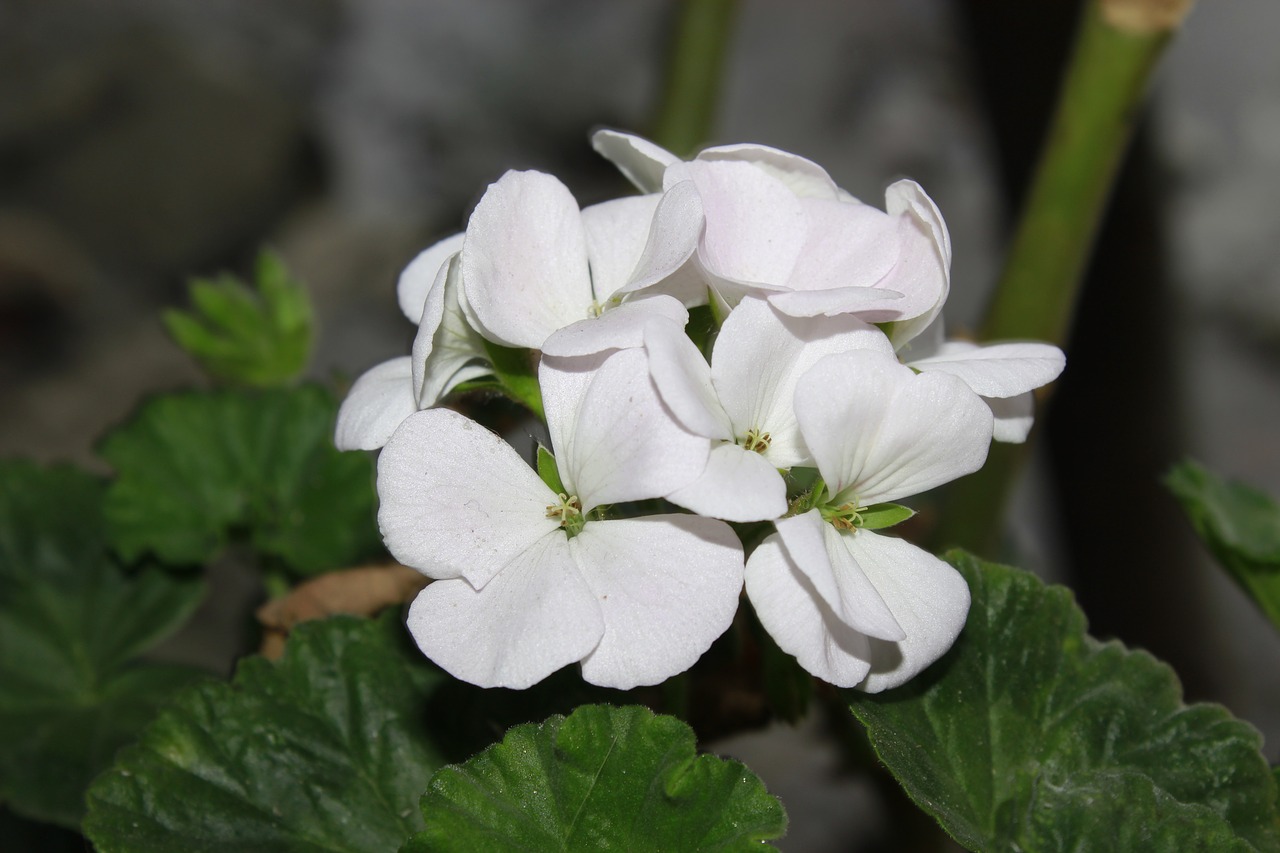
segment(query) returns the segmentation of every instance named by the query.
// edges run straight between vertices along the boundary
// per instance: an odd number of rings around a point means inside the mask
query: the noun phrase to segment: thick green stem
[[[653,130],[654,141],[680,156],[688,156],[709,140],[714,121],[724,62],[738,0],[683,0],[679,5],[679,13],[673,40],[662,102]]]
[[[1061,344],[1067,339],[1082,277],[1100,220],[1151,73],[1170,38],[1173,24],[1142,31],[1114,26],[1113,0],[1091,0],[1085,12],[1042,155],[999,283],[982,329],[982,339],[1039,339]],[[983,470],[952,485],[944,495],[940,523],[933,545],[958,546],[986,554],[997,544],[1008,494],[1027,456],[1027,446],[996,446]],[[1118,5],[1142,6],[1133,0]]]

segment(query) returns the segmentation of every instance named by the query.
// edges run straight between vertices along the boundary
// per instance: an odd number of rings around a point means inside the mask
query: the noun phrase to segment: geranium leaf
[[[1247,486],[1222,480],[1189,459],[1173,468],[1164,481],[1178,499],[1205,544],[1236,581],[1256,602],[1276,627],[1280,629],[1280,507],[1266,495]]]
[[[915,515],[915,511],[908,507],[892,503],[881,503],[859,510],[861,521],[859,526],[866,529],[873,530],[881,529],[893,526],[909,519]]]
[[[26,462],[0,462],[0,798],[22,815],[71,827],[79,826],[87,784],[154,715],[158,704],[199,673],[191,668],[137,662],[135,658],[183,623],[203,598],[204,588],[199,578],[176,578],[151,567],[128,573],[110,558],[105,539],[101,505],[104,483],[70,467],[42,469]]]
[[[403,848],[404,853],[447,850],[514,849],[534,851],[599,850],[758,850],[761,842],[781,836],[787,822],[781,804],[765,790],[763,784],[740,763],[696,754],[693,730],[675,718],[654,715],[645,708],[593,705],[580,707],[568,717],[554,716],[542,723],[512,727],[503,740],[463,764],[444,768],[434,776],[421,804],[427,828]]]
[[[880,694],[847,693],[854,714],[866,725],[874,749],[912,798],[962,844],[974,850],[1277,850],[1280,846],[1276,784],[1260,752],[1258,732],[1217,705],[1183,705],[1174,672],[1146,654],[1088,637],[1084,617],[1063,587],[1048,587],[1030,574],[954,552],[949,558],[968,580],[973,600],[966,628],[952,650],[932,668],[901,688]]]
[[[431,689],[444,678],[407,641],[407,635],[397,618],[376,620],[336,617],[296,627],[278,664],[256,656],[242,661],[232,684],[210,683],[184,691],[89,790],[85,831],[99,851],[137,853],[182,851],[350,851],[393,850],[422,825],[414,804],[441,761],[425,722],[424,711]]]
[[[381,546],[376,524],[373,464],[367,454],[339,453],[331,441],[336,406],[327,391],[311,385],[290,390],[196,392],[159,396],[143,406],[133,419],[107,436],[100,451],[119,474],[107,496],[106,510],[113,542],[124,557],[131,560],[149,552],[170,563],[200,563],[214,556],[236,532],[245,531],[255,550],[280,559],[296,572],[311,573],[350,565],[379,553]]]
[[[281,386],[295,380],[307,366],[314,334],[311,305],[305,288],[290,277],[283,263],[276,255],[265,251],[260,254],[255,269],[255,288],[228,274],[209,280],[194,279],[189,287],[194,311],[166,310],[163,320],[171,336],[214,378],[231,383],[259,387]]]

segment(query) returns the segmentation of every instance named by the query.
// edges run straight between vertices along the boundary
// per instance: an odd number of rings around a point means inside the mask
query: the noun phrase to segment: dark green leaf
[[[505,347],[485,340],[485,348],[493,368],[493,372],[504,392],[510,397],[526,407],[540,419],[545,420],[540,388],[537,378],[536,363],[530,351],[526,349]]]
[[[567,718],[555,716],[541,724],[520,725],[508,731],[504,740],[461,765],[446,767],[436,774],[421,802],[427,828],[402,849],[408,853],[448,850],[734,850],[759,849],[762,841],[777,838],[785,831],[786,818],[781,805],[742,764],[709,756],[696,756],[693,730],[673,717],[655,716],[645,708],[594,705],[581,707]]]
[[[134,659],[183,623],[203,598],[203,584],[196,578],[176,578],[149,567],[130,574],[114,563],[107,552],[101,506],[104,484],[87,474],[65,467],[42,469],[23,462],[0,463],[0,795],[19,814],[75,828],[83,812],[83,795],[91,779],[109,763],[115,750],[132,739],[154,715],[158,704],[198,674],[190,668],[139,663]]]
[[[290,637],[284,657],[277,665],[257,657],[243,661],[232,684],[209,683],[183,692],[90,789],[85,831],[101,853],[169,853],[173,851],[289,851],[299,853],[393,850],[422,825],[415,804],[441,760],[425,725],[424,710],[431,689],[443,678],[407,641],[404,629],[395,618],[371,620],[339,617],[300,625]]]
[[[858,510],[858,514],[861,518],[861,522],[858,526],[870,530],[875,530],[891,527],[909,519],[915,515],[915,511],[905,506],[891,503],[882,503]]]
[[[194,280],[189,288],[194,310],[190,312],[166,310],[163,320],[172,337],[214,378],[232,383],[260,387],[283,385],[294,381],[306,367],[314,337],[311,306],[305,288],[290,278],[280,258],[269,252],[260,253],[255,271],[256,290],[228,274],[212,280]]]
[[[853,712],[867,726],[874,749],[918,805],[934,816],[962,844],[975,850],[1280,850],[1276,784],[1261,754],[1259,733],[1217,705],[1183,705],[1174,672],[1148,655],[1088,637],[1084,618],[1066,589],[1046,586],[1029,574],[957,553],[950,558],[970,584],[973,600],[966,628],[952,650],[928,671],[901,688],[876,695],[848,692]]]
[[[151,551],[167,563],[199,563],[213,557],[235,532],[246,531],[254,549],[280,559],[297,572],[310,573],[351,565],[378,553],[373,466],[368,455],[337,452],[331,438],[336,407],[326,390],[306,385],[292,390],[199,392],[161,396],[146,404],[132,421],[110,433],[102,445],[102,455],[115,466],[118,476],[107,496],[106,510],[114,544],[128,560]]]
[[[1191,460],[1174,467],[1164,481],[1181,503],[1203,541],[1242,588],[1249,593],[1275,625],[1280,629],[1280,506],[1262,493],[1240,484],[1223,481]]]

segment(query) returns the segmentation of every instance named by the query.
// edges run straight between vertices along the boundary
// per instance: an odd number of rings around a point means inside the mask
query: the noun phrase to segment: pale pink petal
[[[630,349],[612,353],[581,387],[583,378],[563,369],[570,360],[545,358],[539,375],[553,444],[563,484],[581,499],[584,512],[600,504],[661,497],[695,480],[705,466],[711,442],[684,430],[664,406],[650,378],[648,360],[644,350]],[[572,408],[565,406],[579,393],[578,404]],[[552,403],[548,403],[547,385],[552,385]]]
[[[379,525],[386,545],[395,559],[434,578],[464,577],[474,588],[482,588],[506,565],[558,526],[558,520],[546,517],[546,508],[558,501],[529,465],[497,435],[459,414],[442,408],[418,412],[404,421],[385,446],[378,460]]]
[[[644,335],[652,379],[663,401],[683,427],[691,432],[708,438],[734,441],[733,426],[718,399],[711,378],[711,370],[702,354],[684,332],[683,327],[670,323],[654,323],[646,327]]]
[[[463,286],[466,300],[485,338],[507,346],[539,349],[547,337],[559,328],[589,316],[593,298],[587,260],[585,231],[576,201],[560,180],[540,172],[509,172],[489,187],[471,217],[461,255]]]
[[[931,356],[907,361],[909,366],[922,372],[937,371],[956,376],[966,382],[975,392],[984,397],[1007,398],[1027,393],[1056,379],[1065,366],[1065,356],[1057,347],[1047,344],[1031,342],[979,345],[967,342],[954,341],[944,343]]]
[[[604,617],[604,634],[597,647],[583,660],[582,673],[587,682],[623,689],[660,682],[689,668],[732,623],[742,587],[743,555],[737,536],[722,522],[686,515],[664,515],[632,519],[588,522],[581,533],[568,543]]]
[[[760,299],[745,298],[724,322],[714,347],[711,372],[716,393],[728,416],[738,439],[745,438],[747,431],[768,432],[771,443],[764,455],[775,467],[786,468],[809,461],[809,452],[802,439],[794,412],[794,391],[799,378],[824,355],[858,349],[869,349],[891,354],[889,341],[879,330],[852,316],[796,318],[781,315]]]
[[[970,603],[970,592],[962,576],[950,565],[906,541],[861,529],[855,535],[843,537],[849,553],[874,585],[905,632],[905,638],[895,643],[873,641],[870,645],[870,673],[859,687],[868,692],[878,692],[904,683],[940,657],[951,647],[965,623]]]
[[[617,167],[637,188],[646,193],[661,191],[664,170],[669,165],[679,161],[677,157],[654,143],[634,135],[606,129],[595,131],[591,138],[593,148]]]
[[[458,233],[437,242],[420,253],[411,261],[400,275],[397,285],[397,298],[401,310],[412,323],[420,322],[427,294],[435,281],[442,266],[461,249],[466,234]]]
[[[676,298],[664,295],[655,295],[625,302],[609,309],[599,316],[588,318],[566,326],[548,337],[541,347],[544,355],[556,357],[573,357],[593,355],[607,350],[639,347],[644,344],[644,327],[654,319],[683,328],[688,320],[688,311]]]
[[[862,533],[842,533],[823,520],[818,510],[814,509],[803,514],[775,521],[775,526],[784,549],[796,568],[808,578],[814,589],[842,622],[870,637],[888,640],[899,640],[905,636],[901,627],[876,589],[850,554],[846,542]]]
[[[586,234],[587,248],[594,298],[602,306],[630,279],[650,238],[650,226],[663,195],[657,193],[611,200],[584,208],[581,213]]]
[[[515,554],[500,572],[478,592],[464,579],[436,580],[420,593],[411,606],[406,625],[426,656],[457,678],[482,687],[527,688],[557,670],[590,654],[604,633],[604,620],[591,589],[586,585],[570,553],[569,541],[561,530],[553,530]]]
[[[668,500],[699,515],[734,522],[764,521],[778,518],[787,511],[786,484],[774,465],[758,453],[730,443],[723,443],[712,447],[706,466],[701,476],[691,484],[667,495]]]
[[[350,389],[338,412],[334,440],[335,446],[340,450],[372,450],[382,447],[401,423],[418,409],[412,378],[411,359],[406,356],[389,360],[373,367],[360,376]]]
[[[460,286],[460,258],[455,254],[441,267],[435,283],[427,295],[418,331],[412,347],[413,386],[417,391],[418,405],[423,408],[435,405],[458,384],[491,372],[483,339],[468,323],[459,304]]]
[[[654,212],[646,243],[630,274],[629,280],[620,288],[620,292],[630,292],[645,289],[665,281],[677,273],[693,256],[703,232],[704,219],[701,199],[693,180],[684,180],[675,184],[663,194]]]
[[[886,210],[899,218],[902,252],[894,269],[878,286],[904,293],[904,304],[900,306],[901,314],[888,332],[897,346],[913,338],[931,324],[941,311],[949,292],[951,257],[951,247],[949,234],[940,212],[933,202],[914,181],[902,180],[890,186],[886,193]]]
[[[795,657],[805,670],[836,686],[852,687],[863,681],[869,671],[872,640],[841,621],[814,588],[808,577],[798,569],[787,554],[778,535],[774,534],[765,539],[755,550],[747,561],[745,572],[746,591],[761,623],[782,650]]]
[[[798,291],[823,290],[834,288],[867,288],[877,286],[894,267],[901,251],[898,219],[867,205],[852,204],[826,199],[803,199],[806,224],[806,238],[804,247],[786,282],[790,289]]]
[[[727,160],[748,162],[781,181],[800,198],[840,198],[840,191],[825,169],[810,160],[782,150],[757,144],[735,144],[708,148],[698,154],[696,159],[706,161],[722,161]]]
[[[1034,422],[1034,395],[1030,392],[1006,398],[983,398],[991,409],[994,417],[993,440],[1006,443],[1022,443],[1026,441]]]
[[[768,294],[769,302],[781,312],[797,317],[836,316],[846,314],[856,315],[869,322],[889,322],[903,313],[898,306],[903,304],[903,295],[897,291],[879,287],[840,287],[822,290],[808,291],[787,291]]]
[[[872,351],[855,351],[823,358],[800,379],[795,393],[795,406],[801,432],[832,495],[855,500],[863,506],[916,494],[978,469],[985,461],[993,428],[991,411],[973,391],[957,378],[938,373],[917,375],[894,359]]]

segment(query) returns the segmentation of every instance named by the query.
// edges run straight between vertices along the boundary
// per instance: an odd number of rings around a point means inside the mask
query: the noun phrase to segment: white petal
[[[882,596],[907,636],[896,643],[873,640],[870,645],[870,673],[859,687],[868,692],[878,692],[904,683],[940,657],[951,647],[965,623],[970,603],[970,592],[962,576],[950,565],[906,541],[861,529],[853,536],[844,537],[850,554]]]
[[[583,575],[604,615],[605,630],[598,646],[582,661],[583,676],[588,682],[621,689],[654,684],[689,668],[732,623],[742,587],[743,559],[741,545],[730,527],[720,522],[688,515],[665,515],[613,521],[588,522],[581,533],[569,543]]]
[[[563,484],[581,499],[584,512],[600,504],[661,497],[695,480],[705,466],[711,442],[682,429],[662,403],[650,378],[648,360],[643,350],[629,349],[611,354],[596,371],[574,373],[570,359],[544,359],[539,374],[548,424]]]
[[[780,286],[787,280],[805,242],[806,220],[800,200],[781,182],[748,163],[728,161],[720,162],[695,162],[685,164],[700,193],[706,224],[698,254],[708,273],[727,282],[751,285]]]
[[[569,551],[569,541],[558,529],[547,534],[514,556],[502,571],[478,592],[463,579],[437,580],[420,593],[410,608],[407,625],[423,653],[455,677],[482,687],[526,688],[557,670],[588,655],[604,634],[604,621],[591,590],[587,587]]]
[[[706,161],[728,160],[749,162],[787,185],[798,197],[839,198],[840,192],[827,172],[819,165],[803,157],[771,147],[755,144],[735,144],[704,149],[695,159]]]
[[[642,192],[649,193],[661,191],[663,174],[666,167],[679,160],[674,154],[639,136],[603,129],[593,133],[591,140],[593,148],[617,167]]]
[[[547,338],[541,347],[544,355],[559,357],[588,356],[608,350],[641,347],[644,343],[644,327],[654,319],[677,325],[681,330],[688,321],[688,311],[677,299],[666,295],[654,295],[624,303],[608,309],[598,317],[591,317],[566,326]]]
[[[851,316],[797,319],[780,315],[762,300],[747,298],[738,305],[724,322],[713,350],[711,373],[716,392],[739,438],[744,438],[749,429],[770,433],[771,443],[765,455],[776,467],[785,468],[807,461],[810,455],[801,437],[794,412],[794,394],[797,381],[817,360],[828,354],[859,349],[873,349],[889,355],[892,351],[887,338],[878,330]]]
[[[786,484],[774,465],[758,453],[746,450],[737,444],[723,443],[712,447],[706,466],[701,476],[692,483],[668,495],[668,500],[700,515],[735,522],[763,521],[778,518],[787,511]]]
[[[769,303],[784,313],[797,317],[834,316],[845,314],[856,315],[870,322],[883,322],[890,321],[904,313],[897,307],[903,304],[904,295],[895,290],[878,287],[841,287],[812,291],[791,291],[769,294]]]
[[[862,506],[916,494],[978,469],[985,461],[992,432],[992,411],[961,380],[940,373],[915,375],[909,368],[878,352],[855,351],[823,358],[799,380],[794,400],[801,432],[832,495],[855,496]]]
[[[483,340],[468,323],[459,304],[460,286],[460,258],[455,254],[440,270],[435,283],[427,294],[418,331],[412,347],[413,386],[417,391],[418,405],[423,408],[433,406],[461,382],[490,372]]]
[[[411,359],[406,356],[385,361],[362,374],[352,386],[338,412],[334,438],[335,446],[340,450],[372,450],[382,447],[401,423],[418,409],[412,378]]]
[[[814,589],[841,621],[869,637],[887,640],[901,640],[905,634],[880,595],[848,551],[847,543],[862,533],[841,533],[822,519],[818,510],[814,509],[801,515],[779,520],[774,524],[784,549],[796,568],[808,578]]]
[[[993,344],[981,346],[966,342],[953,341],[945,343],[930,356],[909,361],[908,365],[922,372],[937,371],[951,374],[963,380],[977,393],[985,397],[1007,398],[1023,394],[1053,381],[1062,371],[1065,365],[1065,357],[1061,350],[1052,345],[1034,342]]]
[[[587,247],[594,299],[602,305],[620,288],[628,282],[650,239],[650,226],[663,195],[654,194],[621,198],[586,207],[581,214],[586,233]]]
[[[841,621],[814,588],[808,577],[797,568],[785,551],[778,534],[765,538],[748,559],[745,572],[745,585],[748,596],[762,624],[783,651],[794,656],[804,669],[830,683],[842,687],[852,687],[863,681],[869,670],[871,639]]]
[[[464,577],[474,588],[481,588],[508,563],[558,526],[557,520],[546,517],[546,506],[556,503],[556,497],[514,450],[495,434],[458,413],[440,408],[412,414],[394,433],[379,457],[377,484],[380,499],[379,524],[388,549],[396,559],[434,578]]]
[[[807,240],[786,284],[793,290],[819,290],[840,287],[874,287],[893,269],[901,251],[898,219],[866,205],[856,205],[827,199],[804,199],[804,205]]]
[[[685,265],[693,255],[703,232],[704,218],[701,199],[693,180],[684,180],[675,184],[663,194],[654,212],[646,244],[630,275],[630,279],[619,289],[623,292],[632,292],[652,286],[669,278]]]
[[[588,316],[593,298],[586,251],[586,237],[577,203],[564,185],[554,177],[542,173],[509,171],[488,189],[470,218],[461,257],[465,299],[479,324],[479,331],[488,339],[507,346],[537,348],[556,330]]]
[[[994,417],[993,440],[1006,443],[1022,443],[1026,441],[1034,422],[1034,396],[1030,391],[1013,397],[1003,398],[983,398],[991,409]]]
[[[949,293],[950,270],[952,255],[949,234],[940,212],[933,202],[914,181],[902,180],[890,186],[886,193],[886,210],[899,217],[903,250],[894,270],[879,286],[904,293],[904,304],[900,307],[903,319],[895,321],[889,336],[898,345],[916,336],[931,323],[941,311]]]
[[[466,234],[458,233],[442,240],[429,247],[417,255],[406,267],[400,276],[397,285],[397,300],[402,311],[411,322],[418,323],[421,317],[425,300],[441,268],[449,258],[461,249]]]
[[[652,379],[663,401],[683,427],[691,432],[708,438],[734,441],[733,426],[718,399],[712,383],[710,367],[701,353],[685,333],[683,327],[670,323],[653,323],[646,327],[644,335]]]

